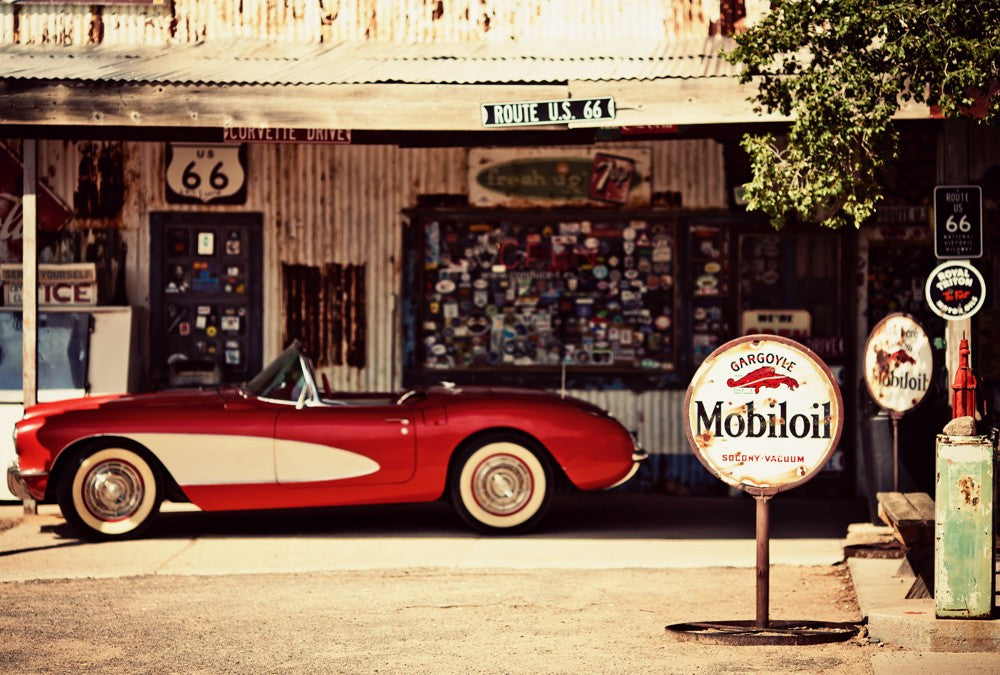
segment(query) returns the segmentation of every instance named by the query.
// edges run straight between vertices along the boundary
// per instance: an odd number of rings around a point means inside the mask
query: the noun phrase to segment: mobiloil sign
[[[930,342],[926,332],[913,317],[902,313],[894,313],[887,316],[875,326],[867,340],[864,353],[864,371],[865,381],[872,399],[885,410],[903,413],[919,404],[929,389],[933,370],[933,360]]]
[[[770,494],[796,486],[808,480],[825,465],[838,443],[843,424],[843,406],[839,387],[826,365],[807,348],[789,339],[771,335],[750,335],[727,343],[716,350],[698,369],[688,390],[685,406],[688,416],[686,429],[692,448],[706,468],[725,482],[755,495]]]

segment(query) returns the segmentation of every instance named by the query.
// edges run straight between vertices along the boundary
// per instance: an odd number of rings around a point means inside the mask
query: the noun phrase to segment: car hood
[[[25,410],[24,419],[39,417],[48,417],[64,413],[86,410],[130,408],[139,408],[149,406],[197,406],[220,400],[219,390],[178,390],[139,394],[114,394],[91,396],[41,403],[31,406]]]

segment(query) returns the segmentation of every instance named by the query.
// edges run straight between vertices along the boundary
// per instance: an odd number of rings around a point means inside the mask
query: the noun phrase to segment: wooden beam
[[[22,163],[23,167],[22,190],[22,376],[23,404],[25,409],[37,403],[37,327],[38,323],[37,242],[37,142],[33,139],[25,139],[22,146]],[[27,498],[22,502],[25,514],[37,514],[37,505],[34,499]]]
[[[273,127],[376,130],[482,131],[481,103],[555,99],[565,97],[566,89],[560,85],[528,86],[390,85],[268,86],[180,86],[80,85],[68,86],[56,83],[0,81],[0,124],[113,126],[140,127]]]
[[[616,118],[613,126],[677,125],[788,122],[791,118],[775,113],[755,113],[748,99],[757,92],[755,84],[742,84],[734,77],[716,77],[712,78],[675,78],[649,81],[629,80],[608,82],[604,81],[570,81],[569,91],[572,98],[586,98],[609,96],[615,98]],[[894,119],[930,119],[930,111],[927,106],[901,102]],[[574,122],[571,128],[610,126],[605,122]]]

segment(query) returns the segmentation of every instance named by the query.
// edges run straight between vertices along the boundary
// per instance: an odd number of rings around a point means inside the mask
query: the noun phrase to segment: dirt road
[[[664,625],[686,621],[754,619],[755,582],[753,569],[705,568],[652,570],[378,570],[308,574],[240,575],[208,577],[164,576],[0,584],[1,672],[46,672],[187,673],[212,672],[571,673],[723,673],[762,672],[871,673],[871,654],[880,649],[863,639],[837,644],[790,647],[739,647],[675,641],[664,632]],[[860,616],[845,567],[775,567],[771,574],[770,618],[854,621]]]

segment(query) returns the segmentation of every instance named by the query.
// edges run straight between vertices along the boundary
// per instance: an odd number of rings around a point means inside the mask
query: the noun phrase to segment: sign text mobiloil
[[[703,464],[725,482],[755,492],[773,492],[799,484],[821,469],[836,447],[842,427],[842,400],[837,385],[825,364],[803,346],[789,339],[768,335],[755,335],[735,340],[719,348],[702,365],[692,380],[687,397],[689,440]]]

